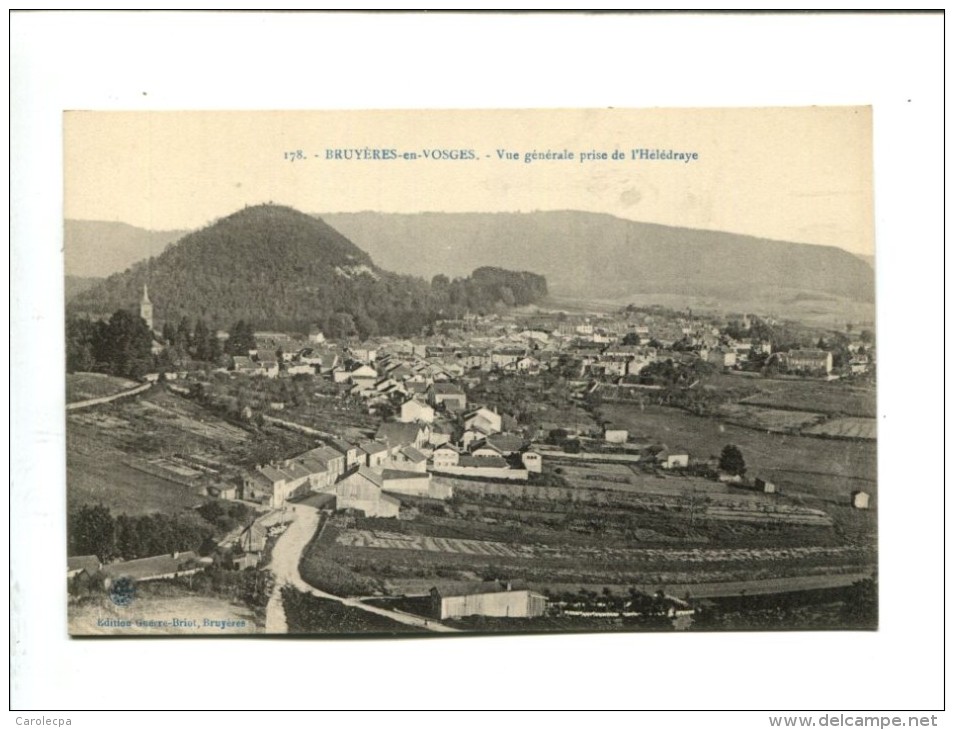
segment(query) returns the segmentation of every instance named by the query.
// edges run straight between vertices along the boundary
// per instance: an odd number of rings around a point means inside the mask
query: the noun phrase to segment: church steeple
[[[140,304],[140,316],[146,323],[149,329],[153,330],[153,306],[149,298],[147,285],[144,283],[142,298]]]

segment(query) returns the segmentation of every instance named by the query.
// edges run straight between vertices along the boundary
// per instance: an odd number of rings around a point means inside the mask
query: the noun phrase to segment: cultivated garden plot
[[[544,558],[575,559],[604,557],[608,560],[631,560],[635,561],[660,560],[694,563],[727,562],[737,561],[800,560],[808,558],[836,558],[855,555],[859,551],[852,547],[826,547],[818,546],[778,548],[709,549],[703,548],[681,549],[632,549],[597,546],[587,547],[578,546],[512,545],[496,542],[442,538],[363,530],[345,530],[337,535],[337,544],[348,547],[422,551],[481,556],[499,556],[519,558]]]
[[[877,420],[868,418],[845,417],[831,420],[804,430],[803,433],[834,438],[875,440],[877,436]]]
[[[821,382],[809,380],[781,380],[762,379],[755,382],[760,392],[739,401],[747,405],[756,405],[774,408],[832,414],[840,414],[871,418],[876,417],[875,392],[873,388],[858,388],[835,382]]]
[[[796,433],[824,421],[827,416],[816,412],[758,407],[738,404],[729,404],[721,407],[720,415],[727,422],[751,428],[783,433]]]

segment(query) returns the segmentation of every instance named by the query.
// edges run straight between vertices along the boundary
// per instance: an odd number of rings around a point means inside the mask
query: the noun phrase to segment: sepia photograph
[[[67,621],[72,637],[201,636],[391,637],[409,635],[634,632],[876,631],[879,627],[876,301],[872,108],[868,106],[278,111],[65,111],[63,115]]]
[[[490,708],[501,728],[526,721],[512,710],[530,710],[550,730],[579,725],[568,709],[613,712],[611,721],[662,728],[941,726],[946,696],[945,613],[943,12],[429,11],[10,11],[9,496],[10,720],[19,725],[145,727],[207,711],[235,730],[269,721],[371,725],[375,710],[426,710],[465,729]],[[390,725],[421,724],[390,713]]]

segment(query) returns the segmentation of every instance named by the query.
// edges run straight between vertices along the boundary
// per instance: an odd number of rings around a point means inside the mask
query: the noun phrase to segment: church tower
[[[146,323],[149,329],[153,331],[153,306],[149,298],[148,293],[147,285],[144,284],[142,298],[140,304],[140,316]]]

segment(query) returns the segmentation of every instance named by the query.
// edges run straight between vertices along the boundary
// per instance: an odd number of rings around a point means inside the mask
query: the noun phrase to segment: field
[[[421,551],[440,553],[512,558],[581,560],[592,556],[592,548],[585,546],[559,546],[512,544],[487,541],[435,537],[377,530],[343,530],[336,538],[337,544],[350,547]],[[841,556],[853,552],[849,547],[810,547],[786,548],[701,549],[645,548],[634,549],[603,547],[599,553],[608,561],[620,559],[634,563],[662,560],[672,560],[687,563],[725,563],[755,560],[778,560]]]
[[[871,569],[873,555],[866,546],[838,536],[829,523],[813,524],[752,523],[706,519],[702,510],[693,523],[685,505],[655,508],[573,502],[535,502],[459,493],[440,515],[431,509],[412,520],[336,518],[306,550],[301,573],[313,585],[336,593],[358,595],[424,593],[434,586],[452,586],[466,581],[524,579],[537,589],[594,585],[625,592],[629,587],[653,585],[706,586],[753,581],[790,580],[861,574]]]
[[[69,508],[73,509],[83,504],[101,503],[109,507],[114,514],[143,514],[158,511],[170,513],[193,507],[200,501],[197,491],[178,483],[145,473],[127,464],[127,453],[103,443],[96,435],[82,428],[69,427],[67,434],[67,493]]]
[[[133,388],[140,384],[136,382],[118,377],[95,373],[73,373],[66,376],[66,402],[70,403],[114,395]]]
[[[877,417],[875,392],[871,389],[853,387],[836,381],[828,382],[805,380],[776,380],[763,378],[752,382],[760,390],[758,394],[743,399],[742,403],[789,410],[796,410],[870,418]]]
[[[192,507],[200,501],[204,483],[209,480],[230,479],[239,463],[246,459],[257,443],[248,432],[221,419],[192,402],[159,389],[153,389],[146,394],[72,413],[67,416],[67,502],[71,509],[85,503],[102,502],[115,513],[144,514],[155,511],[173,512]],[[304,443],[299,437],[284,432],[277,436],[290,444]]]
[[[796,433],[820,423],[825,419],[824,414],[805,411],[787,410],[748,406],[736,404],[727,404],[720,409],[720,415],[725,422],[762,430],[784,433]]]
[[[647,472],[639,468],[612,464],[571,464],[559,463],[560,475],[570,486],[583,489],[598,489],[619,491],[633,495],[652,496],[682,500],[689,492],[700,492],[712,500],[734,502],[745,501],[764,504],[775,504],[778,500],[772,496],[726,484],[684,475],[678,472]]]
[[[877,424],[876,419],[845,417],[843,418],[836,418],[829,421],[804,430],[803,433],[834,438],[863,439],[876,440]]]
[[[852,490],[861,489],[876,495],[877,464],[875,444],[870,442],[814,438],[800,435],[778,434],[735,426],[716,419],[696,416],[677,409],[660,406],[637,407],[619,404],[607,404],[601,409],[606,417],[630,430],[630,434],[648,434],[669,445],[687,448],[695,460],[718,456],[725,445],[734,444],[741,449],[750,476],[767,478],[776,483],[785,494],[814,498],[826,503],[847,504]]]

